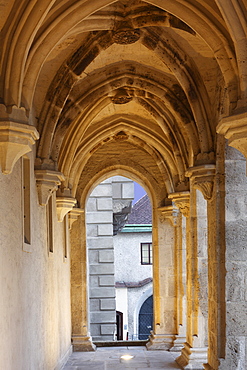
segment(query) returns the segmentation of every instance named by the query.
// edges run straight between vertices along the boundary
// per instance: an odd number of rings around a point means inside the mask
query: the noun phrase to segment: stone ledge
[[[138,282],[116,282],[115,285],[116,288],[126,288],[124,287],[131,288],[136,288],[144,286],[148,284],[154,280],[150,277]]]
[[[21,157],[32,150],[32,146],[39,137],[39,134],[35,127],[31,126],[27,124],[7,121],[0,121],[0,161],[1,169],[3,174],[10,174],[12,171],[15,164],[18,160]]]

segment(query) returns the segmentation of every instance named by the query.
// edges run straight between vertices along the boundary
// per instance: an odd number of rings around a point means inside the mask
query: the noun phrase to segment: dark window
[[[141,243],[141,264],[144,265],[148,265],[152,264],[152,243]]]
[[[24,242],[27,244],[31,244],[31,220],[30,191],[30,162],[29,158],[25,157],[23,157],[23,166],[22,173],[23,171],[22,177],[23,175],[23,197],[24,227]]]

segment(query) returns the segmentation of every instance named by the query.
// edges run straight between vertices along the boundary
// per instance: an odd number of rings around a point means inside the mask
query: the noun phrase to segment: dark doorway
[[[153,295],[152,295],[144,301],[143,305],[141,307],[139,314],[139,332],[138,339],[141,340],[147,340],[153,327]]]
[[[116,311],[116,317],[117,333],[117,340],[123,340],[123,313],[119,311]]]

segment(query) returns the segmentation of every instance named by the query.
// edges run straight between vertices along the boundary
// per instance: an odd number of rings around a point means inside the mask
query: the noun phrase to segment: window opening
[[[31,245],[31,215],[30,188],[30,162],[29,158],[25,157],[24,156],[22,163],[22,172],[23,194],[23,217],[24,239],[24,243]]]
[[[144,265],[151,265],[152,263],[152,243],[141,243],[141,264]]]
[[[68,215],[66,214],[64,218],[64,260],[65,262],[68,256],[68,245],[69,241],[68,228]]]
[[[46,211],[47,217],[47,237],[48,251],[49,253],[53,253],[54,249],[53,230],[53,195],[51,195],[48,201],[47,208],[47,213]]]

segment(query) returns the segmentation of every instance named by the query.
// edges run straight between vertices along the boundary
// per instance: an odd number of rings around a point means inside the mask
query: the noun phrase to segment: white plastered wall
[[[123,314],[123,340],[125,340],[127,339],[128,325],[128,293],[127,288],[116,288],[116,310],[122,312]]]
[[[0,359],[0,368],[7,370],[30,370],[43,369],[48,370],[59,369],[71,351],[71,325],[70,302],[70,272],[69,253],[67,260],[64,260],[64,223],[58,223],[55,214],[54,229],[54,253],[49,255],[47,247],[46,208],[39,206],[33,169],[32,157],[31,162],[31,245],[26,248],[23,244],[22,184],[21,179],[22,172],[20,159],[16,164],[12,174],[6,176],[0,173],[0,214],[1,218],[0,227],[0,280],[1,284],[0,329],[1,334],[0,343],[1,352]],[[24,249],[30,251],[25,253]]]

